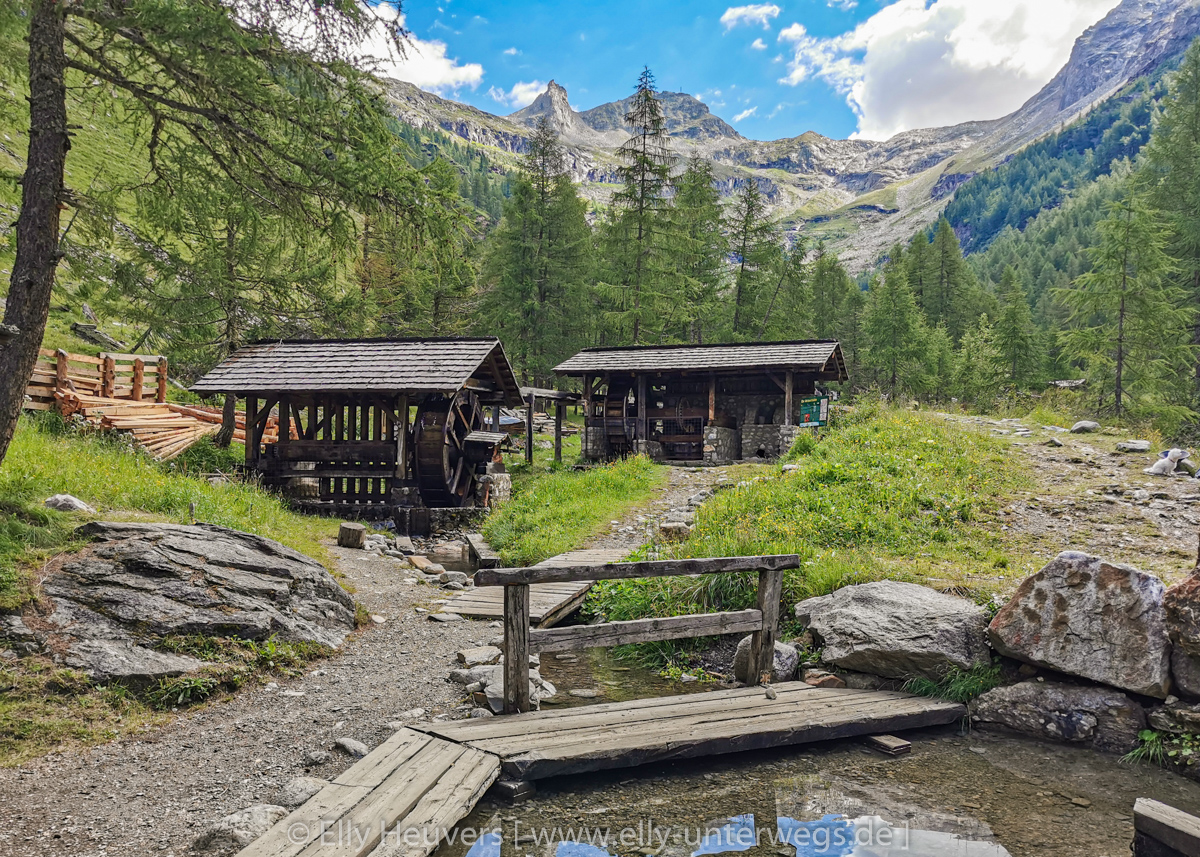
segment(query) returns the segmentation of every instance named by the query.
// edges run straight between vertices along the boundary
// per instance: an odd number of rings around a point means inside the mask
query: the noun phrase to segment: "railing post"
[[[562,458],[563,408],[564,410],[564,402],[560,400],[555,402],[555,415],[554,462],[561,464]]]
[[[531,392],[528,397],[527,405],[526,424],[526,438],[525,459],[527,464],[532,465],[533,461],[534,427],[534,411],[536,402],[536,398],[535,394]]]
[[[145,365],[143,359],[139,357],[134,359],[133,366],[133,372],[131,384],[131,399],[134,401],[141,401],[142,397],[142,391],[144,380],[144,371]]]
[[[505,713],[528,712],[531,708],[529,685],[529,633],[530,589],[528,584],[504,585],[504,682],[503,689]]]
[[[55,352],[56,378],[56,389],[64,391],[70,389],[68,386],[68,367],[69,355],[64,349],[59,349]]]
[[[157,362],[157,379],[156,401],[160,403],[165,403],[166,399],[168,378],[168,364],[166,356],[160,356]]]
[[[764,675],[769,679],[772,672],[783,577],[783,569],[760,571],[758,587],[758,608],[762,614],[762,629],[753,634],[751,644],[753,662],[756,666],[755,673],[761,680]]]
[[[115,376],[115,359],[111,354],[105,353],[100,356],[104,359],[101,368],[101,390],[100,395],[105,398],[114,398]]]

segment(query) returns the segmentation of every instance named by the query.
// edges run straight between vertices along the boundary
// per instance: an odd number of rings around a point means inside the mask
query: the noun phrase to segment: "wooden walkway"
[[[470,812],[499,774],[500,762],[495,755],[404,727],[242,851],[237,857],[356,857],[391,855],[398,857],[426,857],[463,816]]]
[[[775,685],[776,700],[757,687],[649,699],[403,728],[239,853],[240,857],[426,857],[474,806],[500,774],[527,780],[677,759],[776,747],[955,723],[967,714],[960,704],[889,692],[817,688],[798,682]]]
[[[510,715],[502,717],[457,721],[416,727],[432,734],[499,756],[506,776],[528,780],[686,758],[784,746],[953,723],[967,715],[964,705],[901,693],[812,687],[800,681],[774,685],[776,696],[772,701],[761,686]]]
[[[533,627],[549,628],[578,609],[594,582],[586,580],[539,584],[530,587],[530,622]],[[451,599],[443,606],[442,611],[474,618],[499,619],[504,616],[503,591],[501,587],[470,588]],[[573,550],[536,564],[538,568],[595,565],[618,562],[629,552],[624,549]]]

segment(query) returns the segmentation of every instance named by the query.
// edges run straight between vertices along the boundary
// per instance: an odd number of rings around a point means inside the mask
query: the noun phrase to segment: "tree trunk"
[[[22,205],[16,225],[16,255],[3,322],[19,328],[19,334],[0,350],[0,462],[11,443],[20,414],[26,385],[31,376],[45,330],[57,263],[61,255],[59,248],[60,206],[63,194],[65,160],[70,146],[65,98],[65,16],[62,4],[51,0],[35,0],[30,17],[28,41],[30,125],[28,155],[22,183]]]
[[[215,436],[213,442],[216,447],[224,449],[230,447],[236,426],[236,408],[237,396],[231,393],[227,393],[224,400],[221,427]],[[246,429],[249,430],[249,424]]]

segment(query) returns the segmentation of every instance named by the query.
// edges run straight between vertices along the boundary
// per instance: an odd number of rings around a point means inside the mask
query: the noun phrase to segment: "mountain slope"
[[[1200,31],[1200,0],[1125,0],[1078,38],[1067,64],[1045,87],[1015,112],[1003,118],[904,132],[885,141],[833,140],[812,132],[777,141],[748,141],[691,95],[662,92],[662,102],[675,149],[682,156],[696,154],[713,159],[720,188],[730,194],[747,179],[757,181],[779,217],[796,232],[828,240],[853,270],[869,269],[887,247],[937,219],[956,188],[976,174],[996,166],[1027,145],[1079,118],[1125,85],[1181,53]],[[521,153],[537,117],[547,115],[567,146],[570,167],[584,194],[601,205],[607,202],[615,176],[615,150],[627,137],[623,122],[628,100],[608,103],[580,112],[572,109],[566,91],[554,81],[531,105],[504,118],[426,93],[408,84],[387,80],[387,93],[399,118],[418,127],[436,127],[477,144],[497,149],[498,160]]]

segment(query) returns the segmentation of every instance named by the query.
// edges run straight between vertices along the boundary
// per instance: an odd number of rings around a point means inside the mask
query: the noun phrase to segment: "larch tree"
[[[996,346],[1009,381],[1018,387],[1027,386],[1042,366],[1041,340],[1035,325],[1024,287],[1014,268],[1007,266],[997,289],[1001,309],[994,328]]]
[[[777,228],[768,216],[766,202],[755,179],[749,177],[742,184],[735,196],[728,216],[730,248],[734,258],[732,319],[731,332],[734,339],[744,338],[753,332],[753,317],[754,307],[768,287],[773,262],[777,262],[780,257]]]
[[[1189,336],[1196,312],[1172,277],[1173,263],[1165,251],[1166,237],[1161,222],[1132,189],[1124,198],[1109,204],[1108,216],[1100,225],[1099,244],[1088,249],[1094,268],[1077,279],[1071,288],[1059,290],[1059,298],[1071,309],[1070,327],[1062,336],[1065,353],[1083,365],[1106,399],[1111,395],[1111,406],[1102,401],[1101,408],[1121,416],[1140,400],[1162,393],[1170,397],[1170,388],[1179,382],[1178,371],[1195,357]]]
[[[825,248],[823,242],[817,246],[815,258],[810,266],[811,312],[813,324],[813,336],[819,339],[836,339],[841,331],[841,323],[847,300],[857,287],[847,274],[836,255]]]
[[[661,321],[660,306],[663,297],[660,291],[670,279],[667,255],[673,168],[677,160],[671,149],[665,118],[653,75],[647,66],[639,77],[633,99],[623,121],[634,131],[632,135],[616,152],[622,164],[616,170],[622,186],[614,193],[606,235],[607,282],[615,307],[612,313],[619,339],[637,344],[660,335],[655,326]]]
[[[937,225],[933,240],[927,250],[920,248],[918,253],[925,258],[921,306],[930,325],[944,323],[953,338],[957,340],[964,330],[966,318],[965,305],[969,298],[968,294],[971,276],[965,264],[958,239],[948,221],[943,217]]]
[[[902,389],[910,385],[919,366],[924,347],[925,331],[921,313],[908,283],[898,244],[891,260],[873,283],[868,295],[862,323],[867,365],[875,372],[881,384],[893,397]]]
[[[671,242],[674,247],[672,254],[678,297],[667,309],[666,339],[701,344],[717,330],[719,297],[726,277],[728,246],[719,194],[715,186],[712,162],[693,155],[676,181],[672,218]]]
[[[73,133],[83,133],[68,115],[67,89],[71,79],[101,84],[76,88],[72,101],[82,113],[111,106],[114,99],[147,148],[151,171],[138,187],[230,185],[243,198],[292,219],[331,229],[352,229],[352,208],[366,215],[382,209],[420,220],[429,201],[424,187],[399,155],[394,128],[358,47],[381,28],[401,52],[405,36],[389,9],[347,0],[175,0],[11,0],[0,7],[0,31],[21,36],[25,56],[0,60],[21,69],[28,86],[29,134],[5,323],[18,331],[0,350],[0,459],[8,449],[45,328],[57,267],[62,256],[60,219],[63,209],[86,210],[86,192],[65,187],[64,172]]]

